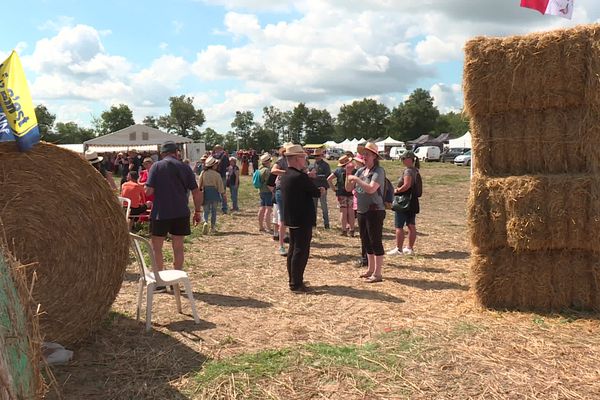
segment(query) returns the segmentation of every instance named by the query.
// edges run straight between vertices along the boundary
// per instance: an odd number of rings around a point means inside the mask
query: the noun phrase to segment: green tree
[[[147,115],[142,122],[142,124],[156,129],[160,128],[158,126],[158,121],[155,116]]]
[[[263,126],[257,124],[254,129],[253,134],[253,139],[255,144],[254,149],[258,151],[268,151],[272,149],[278,148],[279,142],[277,135],[271,130],[267,129]]]
[[[291,112],[284,112],[273,106],[263,107],[263,128],[265,132],[264,134],[270,137],[270,140],[275,144],[273,148],[277,147],[279,143],[285,142],[289,140],[289,120],[291,116]]]
[[[170,102],[170,114],[159,117],[157,124],[168,132],[177,134],[185,137],[189,137],[196,132],[199,132],[199,128],[205,123],[205,116],[202,109],[196,109],[193,103],[194,98],[182,95],[180,96],[174,96],[169,98]]]
[[[320,144],[333,139],[335,134],[335,120],[326,109],[320,110],[311,107],[305,122],[305,132],[304,141],[308,144]]]
[[[462,112],[458,113],[452,112],[448,112],[450,113],[439,115],[434,132],[438,135],[442,133],[450,133],[452,137],[457,137],[461,136],[469,130],[469,126],[470,122],[468,116]]]
[[[393,109],[391,115],[389,128],[392,136],[396,139],[407,141],[412,140],[423,134],[433,133],[439,116],[439,111],[433,104],[433,98],[427,90],[417,88],[409,97],[406,101]]]
[[[56,143],[59,144],[80,144],[87,140],[91,139],[95,136],[94,134],[94,130],[86,128],[80,127],[74,122],[70,122],[64,123],[59,121],[56,125],[56,134],[57,138]]]
[[[56,136],[52,131],[56,118],[55,114],[50,113],[46,106],[40,104],[35,107],[35,113],[40,133],[40,138],[45,141],[52,142],[56,140]]]
[[[231,131],[229,131],[224,135],[224,139],[222,144],[224,148],[230,151],[234,149],[237,149],[237,138],[235,132]]]
[[[217,133],[213,128],[207,127],[204,131],[201,136],[201,138],[205,143],[206,148],[208,149],[212,149],[216,144],[220,144],[224,142],[224,136]]]
[[[375,139],[386,135],[390,112],[387,106],[372,99],[365,98],[360,101],[355,101],[348,105],[341,106],[337,119],[336,131],[338,140],[364,137],[368,139],[370,138]]]
[[[103,111],[99,119],[95,118],[93,122],[98,135],[103,135],[123,129],[135,124],[132,111],[126,104],[120,104],[117,106],[111,106],[110,110]]]
[[[254,138],[254,132],[257,126],[254,120],[254,114],[250,111],[236,111],[236,114],[231,126],[234,130],[233,134],[234,133],[239,141],[239,148],[246,149],[254,148],[256,144]],[[237,149],[237,142],[236,147]]]
[[[289,131],[288,138],[290,142],[297,143],[301,143],[304,137],[306,122],[310,111],[304,103],[299,103],[292,111],[289,120]]]

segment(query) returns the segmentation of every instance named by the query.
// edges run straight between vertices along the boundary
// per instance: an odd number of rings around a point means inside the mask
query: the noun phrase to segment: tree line
[[[452,112],[441,114],[435,105],[429,91],[418,88],[406,100],[390,110],[387,106],[373,99],[367,98],[343,105],[335,118],[325,109],[310,108],[301,102],[291,110],[285,111],[273,106],[263,107],[262,123],[256,122],[253,111],[237,111],[227,133],[219,133],[210,127],[200,129],[206,120],[203,110],[192,105],[194,98],[185,95],[170,97],[170,113],[160,116],[147,115],[141,123],[198,141],[204,141],[209,148],[219,143],[230,149],[240,148],[271,149],[286,141],[317,144],[332,140],[339,141],[361,137],[373,139],[390,136],[396,140],[407,141],[412,140],[423,134],[437,135],[449,132],[453,138],[464,134],[469,128],[469,120],[464,114]],[[92,119],[92,128],[82,127],[73,122],[55,123],[56,117],[41,103],[35,109],[42,140],[59,144],[78,143],[125,128],[135,123],[131,109],[126,104],[114,105]]]

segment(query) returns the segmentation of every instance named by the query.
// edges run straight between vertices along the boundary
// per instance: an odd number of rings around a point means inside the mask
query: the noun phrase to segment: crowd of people
[[[121,195],[131,199],[131,215],[149,214],[153,250],[159,267],[163,267],[162,247],[166,236],[171,234],[174,257],[173,269],[183,268],[183,238],[191,233],[189,199],[191,193],[195,209],[192,220],[196,224],[202,223],[203,234],[216,233],[218,210],[227,214],[229,196],[232,211],[238,210],[238,194],[240,178],[252,166],[253,184],[258,193],[258,232],[270,234],[277,243],[279,254],[286,257],[290,290],[298,294],[310,291],[303,279],[320,204],[324,229],[331,229],[327,197],[329,189],[334,191],[339,212],[340,235],[350,237],[355,237],[357,222],[361,246],[361,256],[356,266],[365,267],[360,276],[367,283],[381,282],[383,278],[384,250],[382,235],[386,211],[384,193],[386,178],[385,170],[379,165],[380,158],[377,145],[369,142],[359,148],[357,153],[347,152],[340,157],[333,172],[320,151],[315,151],[313,164],[300,144],[286,143],[279,149],[276,161],[271,153],[241,152],[242,168],[238,167],[238,158],[231,156],[218,144],[195,165],[181,161],[176,143],[166,141],[157,157],[130,152],[126,157],[121,153],[103,158],[92,152],[86,153],[86,159],[109,179],[110,173],[125,174],[125,180],[121,187]],[[387,252],[388,256],[413,255],[416,238],[416,216],[419,212],[419,197],[422,191],[417,159],[410,150],[400,156],[405,169],[393,190],[395,196],[409,199],[402,207],[394,210],[396,239],[395,247]],[[408,230],[408,241],[405,247],[404,225]]]

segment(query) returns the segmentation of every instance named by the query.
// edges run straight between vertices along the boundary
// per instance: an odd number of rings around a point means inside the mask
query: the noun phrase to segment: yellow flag
[[[6,117],[9,126],[16,139],[18,147],[22,151],[27,151],[34,145],[39,142],[40,134],[34,108],[25,76],[20,60],[17,53],[14,50],[9,57],[0,65],[0,103],[2,110]]]

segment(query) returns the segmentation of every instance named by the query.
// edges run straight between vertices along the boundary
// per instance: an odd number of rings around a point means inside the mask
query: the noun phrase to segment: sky
[[[22,0],[10,16],[4,16],[0,44],[0,59],[4,60],[13,49],[17,51],[24,66],[34,104],[44,104],[57,118],[57,122],[74,122],[89,128],[92,120],[112,105],[126,104],[133,110],[135,122],[139,123],[148,115],[158,116],[169,113],[169,96],[193,96],[195,105],[205,111],[206,121],[202,128],[210,127],[223,134],[229,130],[236,111],[253,111],[257,121],[261,121],[262,107],[272,105],[288,111],[300,102],[337,114],[341,105],[367,97],[376,99],[391,108],[402,103],[415,88],[429,89],[440,112],[457,111],[462,107],[462,72],[465,42],[475,36],[503,36],[575,26],[600,21],[600,2],[593,0],[576,0],[572,20],[542,15],[535,11],[519,7],[520,0],[197,0],[144,1],[122,0],[85,1],[76,0]]]

